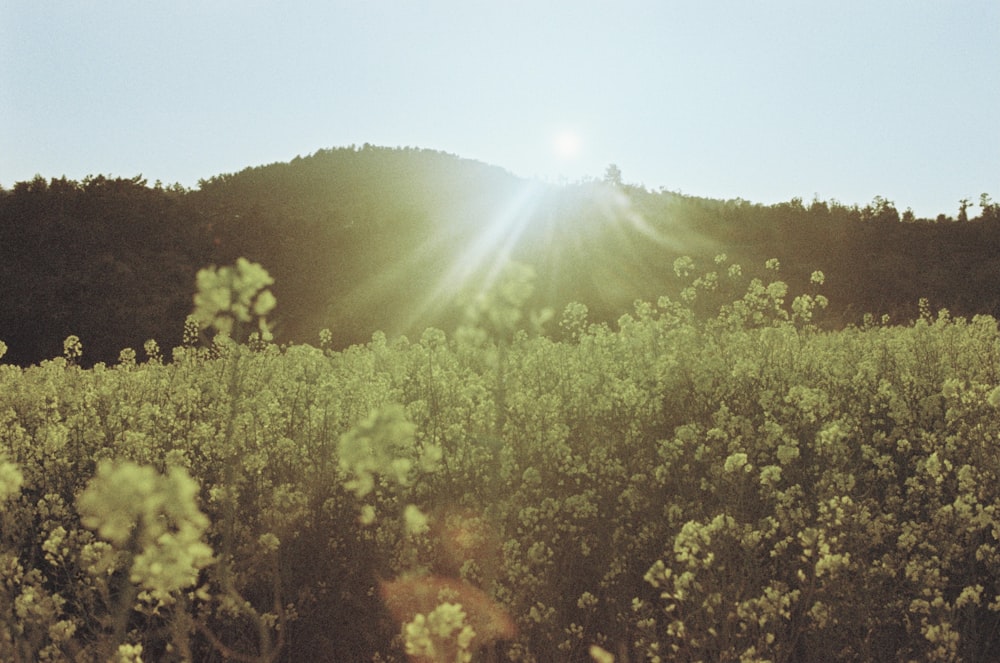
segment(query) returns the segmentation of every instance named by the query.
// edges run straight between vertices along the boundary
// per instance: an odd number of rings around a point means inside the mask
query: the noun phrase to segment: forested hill
[[[571,300],[587,304],[593,321],[612,321],[632,308],[633,301],[677,293],[684,284],[674,275],[673,260],[683,254],[694,258],[697,273],[714,269],[713,257],[724,252],[749,278],[761,274],[766,258],[779,258],[782,276],[794,290],[804,290],[813,269],[826,273],[827,325],[836,326],[859,321],[863,312],[890,313],[897,322],[915,315],[920,296],[959,315],[1000,312],[1000,206],[984,198],[980,216],[968,219],[963,205],[954,219],[918,220],[880,197],[863,208],[830,202],[794,200],[769,207],[744,201],[711,200],[628,185],[611,166],[604,179],[556,186],[520,179],[499,168],[429,150],[365,147],[323,150],[310,156],[210,178],[193,190],[149,184],[141,178],[90,177],[82,181],[37,178],[0,191],[0,337],[9,348],[4,361],[23,365],[62,354],[62,340],[74,333],[83,340],[83,363],[115,362],[122,347],[140,348],[151,337],[165,349],[179,344],[199,267],[230,263],[242,255],[265,266],[276,279],[278,341],[316,342],[319,329],[330,328],[336,347],[366,341],[374,331],[416,334],[430,324],[450,330],[458,321],[456,303],[463,291],[474,290],[509,258],[532,265],[537,272],[535,306],[560,310]]]

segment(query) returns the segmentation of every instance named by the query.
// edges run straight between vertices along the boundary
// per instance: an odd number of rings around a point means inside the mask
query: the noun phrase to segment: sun
[[[564,129],[555,134],[552,141],[552,147],[555,154],[558,158],[565,160],[569,160],[577,158],[581,154],[582,148],[582,140],[579,134],[575,131],[568,129]]]

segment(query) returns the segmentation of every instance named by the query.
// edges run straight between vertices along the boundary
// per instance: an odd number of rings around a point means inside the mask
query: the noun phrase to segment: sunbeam
[[[526,181],[504,207],[466,242],[455,255],[423,302],[419,303],[411,316],[415,320],[423,318],[428,312],[455,305],[461,296],[472,296],[489,290],[500,275],[504,267],[512,260],[512,256],[524,235],[536,218],[536,210],[547,189],[546,185],[536,181]]]
[[[433,223],[427,225],[425,234],[389,251],[383,261],[376,257],[365,281],[332,305],[327,315],[335,328],[337,319],[350,319],[354,325],[370,321],[391,336],[419,334],[430,325],[450,331],[462,321],[463,307],[492,290],[512,261],[529,265],[535,271],[535,304],[559,310],[571,301],[591,301],[598,311],[616,310],[637,298],[663,295],[663,283],[649,277],[669,254],[704,251],[706,240],[697,229],[664,215],[651,220],[643,213],[646,190],[597,180],[557,186],[535,180],[524,180],[492,199],[489,207],[479,207],[479,216],[467,210],[461,214],[432,212]]]
[[[497,211],[482,221],[472,218],[457,218],[448,212],[436,220],[431,231],[420,241],[394,254],[392,262],[387,261],[371,271],[367,279],[348,296],[332,304],[326,314],[334,320],[347,316],[357,319],[386,319],[383,312],[389,307],[393,312],[391,325],[380,325],[389,335],[419,333],[428,325],[447,325],[457,322],[462,301],[489,290],[523,244],[527,233],[538,217],[538,205],[552,187],[539,181],[524,181],[501,202],[494,206]]]

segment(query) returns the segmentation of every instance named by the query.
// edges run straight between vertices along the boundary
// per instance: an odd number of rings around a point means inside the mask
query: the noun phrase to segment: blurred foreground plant
[[[212,550],[202,539],[209,524],[208,518],[201,512],[195,500],[199,487],[183,468],[171,468],[166,475],[158,474],[154,468],[129,462],[118,463],[103,461],[77,501],[82,523],[111,543],[116,551],[127,553],[132,560],[128,578],[149,594],[145,597],[159,605],[173,603],[175,593],[196,583],[198,572],[213,562]]]
[[[219,333],[232,336],[237,323],[246,324],[257,318],[259,332],[264,340],[269,340],[271,332],[265,318],[274,308],[277,300],[267,288],[275,281],[262,266],[240,257],[235,266],[204,268],[197,273],[197,292],[194,296],[194,318],[202,329],[212,326]]]
[[[103,461],[76,501],[82,523],[110,543],[111,547],[99,548],[94,564],[96,568],[112,570],[123,560],[128,582],[122,582],[113,615],[114,641],[118,647],[124,646],[129,615],[139,605],[149,606],[154,613],[175,603],[179,592],[197,583],[199,571],[214,562],[212,550],[203,540],[209,521],[196,504],[198,485],[183,468],[171,468],[165,476],[151,468],[130,462]]]

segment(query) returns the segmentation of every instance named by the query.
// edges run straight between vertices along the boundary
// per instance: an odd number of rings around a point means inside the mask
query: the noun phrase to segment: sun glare
[[[435,320],[454,320],[462,305],[493,288],[512,260],[525,260],[550,284],[560,282],[559,270],[580,260],[604,266],[588,277],[598,297],[611,301],[628,292],[642,277],[641,263],[621,256],[631,256],[645,248],[661,246],[674,251],[686,246],[698,251],[701,238],[689,228],[648,223],[624,188],[598,179],[557,187],[536,179],[523,181],[492,213],[457,227],[460,239],[444,231],[430,234],[397,263],[380,271],[351,297],[359,307],[381,299],[398,290],[401,282],[421,273],[420,295],[398,306],[392,333],[417,333]],[[564,147],[579,150],[579,143],[574,134]]]
[[[561,159],[567,160],[576,158],[580,155],[582,148],[582,141],[580,136],[577,132],[570,130],[564,130],[557,133],[553,138],[552,145],[556,156]]]
[[[459,298],[478,292],[487,292],[500,276],[511,259],[512,253],[528,228],[538,204],[546,190],[546,186],[536,181],[526,181],[505,206],[498,208],[492,218],[486,219],[449,263],[441,263],[439,277],[427,291],[426,296],[410,302],[409,310],[400,314],[400,328],[406,330],[443,312],[453,310]],[[430,237],[425,246],[414,247],[411,264],[402,264],[385,276],[383,284],[373,284],[373,289],[366,294],[369,299],[376,297],[379,286],[387,287],[428,255],[433,255],[443,239]]]

